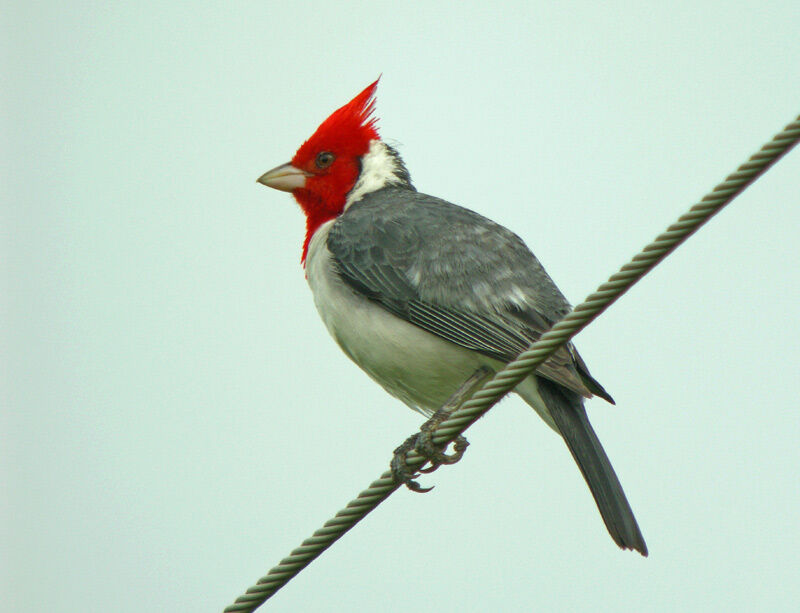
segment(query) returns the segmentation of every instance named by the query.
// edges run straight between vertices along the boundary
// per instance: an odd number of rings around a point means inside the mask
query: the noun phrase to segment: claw
[[[453,446],[454,452],[451,454],[443,454],[443,464],[448,464],[446,465],[454,464],[461,460],[469,444],[466,438],[460,435],[453,441]]]
[[[458,436],[453,442],[453,454],[446,453],[446,447],[440,448],[433,444],[432,432],[451,415],[480,383],[490,376],[491,372],[487,367],[480,367],[467,380],[431,418],[423,424],[419,432],[405,440],[402,445],[395,449],[390,465],[392,476],[397,483],[404,484],[413,491],[421,493],[430,491],[434,487],[426,488],[422,487],[415,479],[421,474],[429,474],[443,465],[450,465],[460,461],[469,443],[463,436]],[[418,472],[409,471],[407,461],[407,455],[413,449],[431,465],[426,468],[419,467]]]
[[[400,446],[395,451],[390,465],[392,474],[396,482],[405,484],[410,490],[420,493],[429,492],[433,487],[423,487],[415,480],[422,474],[428,474],[433,472],[441,466],[454,464],[460,460],[469,444],[463,436],[459,436],[453,443],[453,453],[449,454],[438,448],[432,442],[431,432],[423,427],[420,432],[410,437]],[[407,456],[413,449],[428,461],[431,465],[420,469],[416,472],[408,471]]]
[[[390,466],[393,477],[396,482],[405,484],[411,490],[420,493],[424,493],[429,491],[433,488],[424,488],[416,480],[420,473],[410,471],[407,464],[407,456],[409,452],[416,449],[417,442],[419,434],[411,435],[402,445],[395,449]]]
[[[431,463],[430,467],[418,469],[420,473],[428,474],[433,472],[441,466],[454,464],[461,460],[469,444],[465,437],[459,436],[453,443],[454,452],[451,455],[435,449],[436,456],[435,460],[429,460]]]
[[[434,489],[434,486],[426,487],[422,487],[417,481],[409,479],[405,484],[407,488],[417,493],[427,493]]]

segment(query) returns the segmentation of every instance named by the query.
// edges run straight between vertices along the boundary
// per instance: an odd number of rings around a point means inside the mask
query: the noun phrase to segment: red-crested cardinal
[[[307,217],[302,259],[317,309],[328,330],[345,353],[388,392],[427,417],[435,413],[477,373],[495,371],[514,358],[570,310],[570,305],[536,258],[517,235],[477,213],[417,191],[398,152],[379,138],[374,116],[376,81],[328,117],[298,150],[290,162],[265,173],[258,182],[276,189],[291,192]],[[646,545],[619,481],[587,417],[583,399],[597,395],[612,403],[612,398],[591,375],[572,343],[563,347],[515,390],[565,441],[590,488],[605,523],[617,546],[647,554]]]

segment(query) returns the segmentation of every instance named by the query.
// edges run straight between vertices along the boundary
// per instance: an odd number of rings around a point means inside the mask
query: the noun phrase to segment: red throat
[[[310,241],[320,226],[338,216],[342,211],[344,202],[338,207],[330,207],[328,202],[320,198],[314,193],[306,189],[300,189],[294,191],[293,195],[303,210],[306,216],[306,231],[302,251],[301,262],[305,267]]]
[[[360,158],[368,152],[371,141],[379,138],[376,126],[377,119],[372,116],[375,105],[376,80],[344,106],[335,111],[319,126],[315,132],[298,150],[291,162],[292,165],[309,173],[305,187],[292,193],[306,215],[306,232],[301,261],[305,264],[310,240],[320,226],[343,212],[347,195],[358,179],[360,168]],[[318,166],[318,156],[324,152],[333,154],[335,160],[323,169]]]

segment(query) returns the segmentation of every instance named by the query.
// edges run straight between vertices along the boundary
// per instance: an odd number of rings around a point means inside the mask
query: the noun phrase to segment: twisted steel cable
[[[564,318],[558,322],[527,350],[501,370],[433,432],[433,441],[438,445],[449,443],[462,433],[558,349],[598,316],[692,234],[751,184],[800,140],[800,116],[689,210]],[[390,471],[386,471],[364,491],[272,569],[233,604],[224,609],[224,613],[252,612],[397,489],[401,486],[394,481]],[[426,461],[413,451],[408,458],[409,469],[416,470]]]

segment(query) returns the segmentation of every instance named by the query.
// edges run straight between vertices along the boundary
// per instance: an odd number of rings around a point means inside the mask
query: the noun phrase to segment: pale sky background
[[[372,382],[338,350],[317,316],[299,262],[304,219],[291,197],[255,184],[261,173],[287,160],[323,119],[382,73],[377,106],[382,136],[399,146],[418,189],[470,207],[512,228],[524,238],[575,304],[800,112],[800,2],[579,3],[224,2],[222,3],[14,2],[0,9],[2,66],[2,220],[2,389],[0,418],[2,610],[36,612],[220,611],[387,468],[392,449],[419,427],[419,417]],[[472,445],[462,463],[423,479],[437,488],[426,496],[400,491],[278,593],[263,611],[791,611],[800,599],[799,299],[800,152],[795,150],[577,339],[582,355],[618,403],[590,402],[589,413],[622,481],[651,551],[649,559],[618,550],[606,532],[587,487],[564,444],[517,398],[506,400],[467,433]]]

